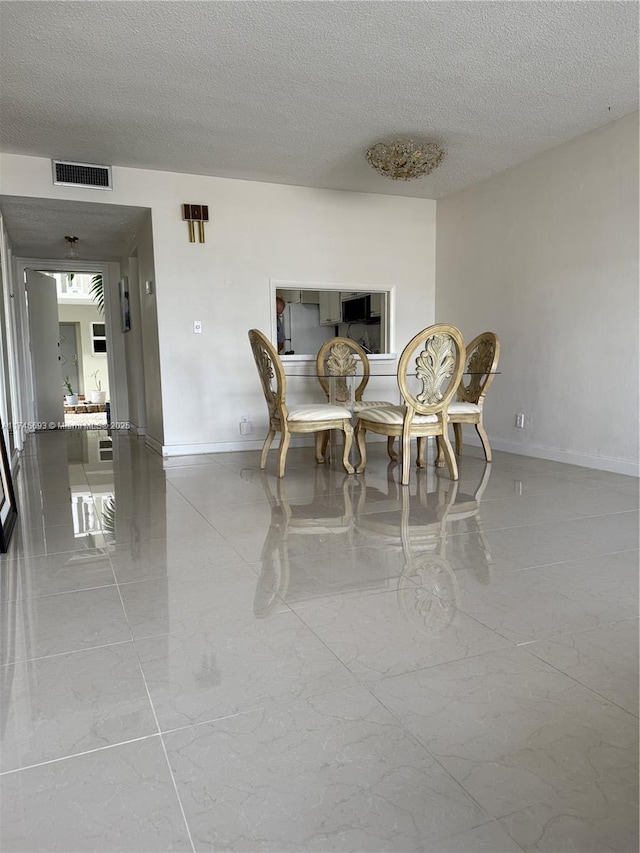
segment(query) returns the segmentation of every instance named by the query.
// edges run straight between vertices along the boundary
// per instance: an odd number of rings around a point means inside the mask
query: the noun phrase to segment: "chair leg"
[[[396,461],[398,457],[394,449],[394,443],[395,439],[394,436],[388,436],[387,443],[387,451],[388,455],[391,460]]]
[[[462,455],[462,448],[463,444],[462,435],[462,424],[454,421],[453,426],[455,438],[455,451],[458,456]]]
[[[458,468],[456,458],[448,435],[448,431],[444,431],[442,435],[438,437],[441,441],[441,447],[447,462],[450,478],[453,480],[458,480]]]
[[[484,429],[483,424],[480,422],[474,425],[479,436],[484,450],[485,458],[487,462],[492,462],[492,454],[490,445],[488,437],[486,432]]]
[[[360,420],[358,422],[355,431],[355,436],[359,454],[359,461],[356,467],[356,472],[361,473],[365,470],[367,458],[366,457],[366,429],[362,428]]]
[[[263,445],[260,462],[260,468],[263,469],[266,467],[266,463],[269,450],[272,442],[276,434],[276,431],[270,428]]]
[[[436,452],[435,467],[444,467],[445,462],[445,458],[443,450],[443,445],[440,434],[436,438]]]
[[[348,474],[354,474],[354,468],[350,461],[350,455],[353,437],[353,428],[349,420],[345,419],[343,427],[344,437],[343,464]]]
[[[427,441],[427,437],[422,436],[417,439],[417,467],[422,468],[426,467],[426,459]]]
[[[287,429],[283,429],[280,442],[277,469],[277,477],[284,477],[286,458],[291,437],[291,433]]]
[[[326,431],[315,432],[315,459],[317,464],[322,464],[327,460],[323,451],[326,445],[325,440],[327,433]]]
[[[323,459],[324,462],[326,459],[326,454],[330,436],[330,432],[331,431],[327,430],[322,433],[322,445],[321,447]]]

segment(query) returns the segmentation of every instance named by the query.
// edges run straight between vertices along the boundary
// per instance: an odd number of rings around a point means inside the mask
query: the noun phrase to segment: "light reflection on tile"
[[[510,642],[455,608],[455,575],[443,573],[441,565],[432,577],[432,582],[419,586],[401,579],[396,591],[352,599],[337,597],[321,603],[310,604],[299,611],[301,617],[339,658],[359,677],[366,680],[382,679],[402,673],[511,646]]]
[[[441,853],[636,849],[638,831],[628,790],[637,771],[638,562],[636,479],[498,452],[487,466],[478,447],[465,448],[456,484],[430,462],[403,487],[382,443],[372,442],[366,474],[349,476],[337,467],[315,465],[311,448],[291,448],[284,480],[273,476],[273,453],[264,473],[256,451],[163,460],[130,435],[112,434],[112,459],[99,458],[101,432],[33,435],[27,444],[16,481],[21,513],[9,553],[0,557],[0,677],[5,701],[0,710],[4,768],[2,787],[4,850],[190,850],[181,804],[198,850],[421,850]],[[156,730],[165,738],[177,788]]]
[[[110,586],[106,587],[24,599],[0,605],[0,620],[3,627],[3,649],[6,654],[3,664],[127,641],[131,636],[117,588]]]
[[[46,556],[20,558],[0,565],[0,596],[2,600],[11,600],[110,585],[115,583],[112,566],[107,552],[91,553],[89,550]]]
[[[138,638],[166,634],[188,635],[199,628],[216,623],[234,625],[243,621],[253,621],[268,614],[256,613],[256,575],[247,565],[224,564],[213,568],[208,574],[192,575],[182,578],[178,575],[124,584],[119,587],[133,638]],[[289,609],[284,602],[277,601],[271,612]]]
[[[199,625],[187,633],[136,640],[136,645],[155,710],[162,730],[215,719],[259,707],[271,700],[282,702],[350,686],[357,682],[354,676],[294,613],[284,612],[273,618],[262,620],[238,620],[234,623],[228,618]]]
[[[130,642],[116,645],[8,665],[3,670],[3,691],[0,700],[0,711],[5,722],[2,732],[0,758],[0,771],[6,771],[156,733],[157,729],[134,648]]]

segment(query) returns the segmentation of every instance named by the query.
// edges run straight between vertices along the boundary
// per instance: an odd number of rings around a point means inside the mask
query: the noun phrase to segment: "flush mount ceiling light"
[[[366,150],[366,157],[371,166],[382,175],[394,180],[409,180],[429,174],[440,165],[445,155],[444,149],[432,142],[418,142],[408,138],[399,138],[388,143],[378,142]]]
[[[78,246],[77,246],[79,237],[68,235],[64,237],[67,244],[66,258],[72,260],[77,259],[79,255]]]

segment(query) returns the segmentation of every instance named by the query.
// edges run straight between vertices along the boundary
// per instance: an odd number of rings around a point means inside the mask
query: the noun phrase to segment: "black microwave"
[[[371,314],[371,298],[369,294],[356,297],[351,297],[342,301],[342,321],[346,323],[354,323],[358,322],[365,323],[369,322]]]

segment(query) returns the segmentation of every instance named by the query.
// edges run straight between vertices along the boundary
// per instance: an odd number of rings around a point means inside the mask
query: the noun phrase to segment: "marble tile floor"
[[[11,851],[365,851],[459,853],[634,851],[638,849],[638,481],[630,477],[498,452],[488,467],[475,448],[466,448],[457,485],[432,466],[412,473],[410,486],[403,488],[381,445],[372,444],[367,473],[350,477],[329,466],[316,466],[311,448],[290,449],[285,480],[274,478],[275,452],[262,473],[257,451],[161,459],[128,433],[80,431],[32,435],[23,453],[16,483],[20,514],[8,554],[1,556],[0,850]]]

